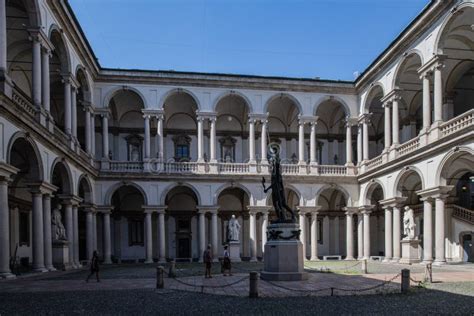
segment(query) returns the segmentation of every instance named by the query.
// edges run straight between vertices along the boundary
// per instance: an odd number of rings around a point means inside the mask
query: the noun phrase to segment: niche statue
[[[409,206],[405,206],[404,210],[405,210],[403,217],[404,231],[405,238],[403,239],[411,240],[415,239],[415,227],[416,225],[414,219],[414,211]]]
[[[295,212],[287,205],[281,173],[280,166],[280,157],[279,155],[280,149],[279,145],[275,143],[271,143],[268,147],[268,159],[271,166],[271,185],[267,187],[265,185],[265,177],[262,178],[262,185],[265,193],[267,193],[271,188],[272,192],[272,198],[273,206],[278,218],[275,223],[296,223]],[[289,212],[290,217],[287,216]]]
[[[66,231],[66,230],[62,222],[62,218],[60,210],[62,206],[58,204],[56,208],[52,211],[52,219],[51,217],[52,225],[52,230],[53,240],[67,240]]]
[[[231,219],[229,221],[227,228],[227,240],[228,242],[233,241],[239,241],[239,234],[241,225],[240,225],[238,221],[235,217],[235,215],[232,215]]]

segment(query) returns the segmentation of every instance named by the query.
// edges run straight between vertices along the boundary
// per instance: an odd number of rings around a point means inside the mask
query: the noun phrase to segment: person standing
[[[212,262],[212,258],[211,245],[209,244],[203,254],[203,261],[205,265],[205,278],[212,278],[211,274]]]
[[[230,254],[228,250],[228,246],[226,244],[224,247],[223,270],[223,275],[225,276],[229,275],[232,276],[231,269],[231,265]],[[228,271],[228,274],[225,272]]]
[[[97,282],[100,282],[99,275],[99,266],[98,255],[97,251],[94,251],[93,254],[90,264],[90,271],[91,271],[86,280],[86,282],[88,282],[90,277],[95,273],[96,275]]]

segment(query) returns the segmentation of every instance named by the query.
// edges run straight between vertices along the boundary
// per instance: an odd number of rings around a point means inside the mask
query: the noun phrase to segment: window
[[[19,240],[20,246],[29,246],[30,240],[30,229],[29,216],[29,212],[21,211],[19,213]]]
[[[143,246],[144,244],[144,227],[143,220],[141,219],[130,219],[128,220],[129,232],[129,246]]]
[[[190,153],[190,147],[191,139],[189,136],[185,135],[178,135],[172,138],[175,146],[175,154],[174,159],[179,162],[182,161],[189,161],[191,160]]]

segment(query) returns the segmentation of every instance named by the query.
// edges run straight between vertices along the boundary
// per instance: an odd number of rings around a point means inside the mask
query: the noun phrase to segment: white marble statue
[[[405,206],[404,210],[405,210],[403,217],[404,231],[405,238],[403,238],[407,240],[411,240],[415,239],[415,230],[414,211],[409,206]]]
[[[61,206],[59,205],[52,211],[52,215],[51,219],[52,223],[52,228],[53,240],[67,240],[66,234],[66,230],[62,222],[62,216],[60,210]]]
[[[239,235],[241,226],[237,219],[236,219],[235,215],[232,215],[231,219],[229,221],[227,229],[227,240],[230,241],[239,241]]]

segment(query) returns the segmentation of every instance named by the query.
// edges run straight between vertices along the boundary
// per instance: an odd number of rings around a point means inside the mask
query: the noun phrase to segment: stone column
[[[198,140],[197,138],[198,145],[198,162],[204,162],[203,153],[203,140],[204,142],[203,135],[203,126],[204,118],[200,116],[198,116],[197,119],[198,125],[197,123],[198,131]]]
[[[217,209],[211,211],[211,240],[213,257],[213,261],[218,261],[218,216]]]
[[[91,119],[90,123],[91,137],[91,155],[94,159],[96,154],[95,145],[95,116],[94,112],[91,111]]]
[[[423,132],[427,132],[430,128],[431,124],[431,103],[430,82],[429,73],[427,73],[422,76],[423,84],[423,105],[422,109],[423,113]]]
[[[32,222],[33,232],[32,237],[33,249],[33,270],[37,272],[46,272],[47,270],[44,265],[44,250],[43,211],[43,206],[42,193],[39,188],[32,188],[31,194],[32,196]]]
[[[78,212],[78,206],[74,204],[72,209],[73,215],[73,221],[74,237],[73,235],[74,243],[74,263],[76,267],[80,267],[81,266],[79,258],[79,233]]]
[[[346,216],[346,239],[347,253],[345,261],[346,260],[354,260],[353,253],[354,255],[353,242],[354,244],[353,227],[353,215],[354,215],[353,211],[347,211],[345,212]]]
[[[91,146],[91,120],[90,109],[88,106],[84,109],[85,111],[85,144],[86,152],[91,155],[92,155]]]
[[[255,163],[256,159],[255,158],[255,126],[256,120],[252,118],[250,118],[249,121],[249,163]]]
[[[147,210],[146,212],[145,210],[145,245],[146,259],[145,263],[153,263],[153,254],[152,233],[152,211]]]
[[[397,146],[395,145],[399,145],[399,97],[400,96],[396,95],[393,97],[392,104],[392,145]]]
[[[446,220],[445,207],[445,200],[447,196],[443,195],[438,195],[435,199],[435,233],[436,231],[435,238],[435,264],[442,264],[446,263],[445,248],[445,224]]]
[[[6,0],[0,0],[0,74],[4,73],[5,75],[7,72],[7,42],[6,9]],[[3,271],[1,265],[0,267],[0,276]],[[9,272],[9,268],[7,265],[8,269],[8,273],[11,273]]]
[[[369,160],[369,138],[368,125],[369,123],[368,118],[365,118],[363,122],[363,160]]]
[[[384,109],[384,142],[385,150],[389,150],[391,143],[391,129],[390,122],[391,124],[390,113],[390,107],[388,102],[387,102],[383,105]]]
[[[266,119],[265,119],[261,120],[262,127],[261,130],[261,163],[265,163],[264,164],[268,163],[267,156],[267,128],[268,120]]]
[[[85,209],[86,215],[86,257],[89,262],[92,258],[93,251],[95,250],[93,246],[93,210],[89,208]]]
[[[72,124],[71,120],[72,118],[71,113],[72,111],[71,106],[72,108],[71,101],[71,80],[69,76],[70,75],[65,75],[64,77],[63,75],[64,91],[64,122],[65,132],[69,137],[71,134]]]
[[[400,260],[401,256],[401,244],[400,246],[401,238],[401,214],[400,205],[397,205],[392,207],[393,217],[393,257],[392,261],[394,262],[398,262]]]
[[[108,160],[109,158],[109,144],[108,125],[108,113],[104,113],[103,115],[102,113],[102,145],[103,151],[102,156],[103,154],[103,159]]]
[[[111,258],[111,231],[110,216],[111,210],[109,209],[103,211],[103,226],[104,258],[104,264],[110,264],[112,263]],[[96,227],[97,222],[96,221],[97,219],[95,218],[95,234],[97,234]],[[97,237],[95,237],[95,243],[97,243]]]
[[[50,271],[54,271],[57,270],[53,267],[52,260],[52,238],[51,215],[51,194],[47,193],[43,195],[43,216],[44,248],[44,260],[45,268]]]
[[[359,165],[362,161],[362,125],[359,123],[357,126],[357,162]]]
[[[162,262],[166,262],[166,255],[165,248],[166,250],[165,235],[165,209],[163,208],[158,210],[158,234],[157,234],[159,239],[158,242],[159,248],[159,252],[158,261],[164,263]]]
[[[392,258],[393,254],[392,249],[393,245],[392,236],[393,236],[392,229],[392,209],[389,207],[385,207],[385,255],[384,262],[389,262]]]
[[[205,217],[206,211],[201,210],[198,212],[199,216],[199,251],[200,249],[199,258],[199,262],[203,262],[203,254],[206,248],[205,237]]]
[[[74,140],[77,140],[77,91],[76,87],[72,86],[71,87],[71,133]]]
[[[437,122],[442,122],[442,112],[443,98],[443,94],[442,75],[441,70],[444,65],[440,62],[434,69],[434,123]]]
[[[32,97],[34,106],[38,109],[40,109],[42,100],[42,91],[41,80],[42,76],[41,71],[41,39],[39,33],[36,31],[33,32],[36,34],[31,34],[30,38],[32,41]]]
[[[304,121],[300,119],[299,122],[299,129],[298,148],[298,156],[299,164],[301,165],[305,164],[304,149]]]
[[[423,204],[423,262],[427,263],[431,263],[433,260],[433,252],[432,254],[433,247],[433,243],[432,239],[433,239],[432,229],[433,225],[432,218],[432,198],[422,198]]]
[[[317,121],[315,121],[310,123],[311,130],[310,135],[310,163],[313,164],[317,164],[316,149],[316,131]]]
[[[303,252],[303,256],[304,260],[307,260],[306,255],[306,211],[300,208],[299,211],[299,217],[300,235],[300,240],[302,244]]]
[[[144,120],[144,139],[145,155],[144,159],[150,159],[150,143],[151,145],[150,138],[150,115],[146,114],[143,116]]]
[[[2,176],[0,179],[0,254],[2,254],[0,257],[0,278],[14,278],[15,276],[11,273],[10,268],[10,217],[8,203],[8,180],[9,176],[4,176],[2,171]],[[5,1],[1,0],[0,3],[0,13],[1,15],[2,6],[3,4],[3,11],[5,8]],[[0,37],[0,41],[1,40],[5,39]]]
[[[358,225],[357,223],[358,233],[358,260],[362,260],[364,256],[363,239],[363,216],[361,212],[360,211],[357,215],[358,219]]]
[[[250,245],[250,254],[251,256],[250,261],[252,262],[256,262],[257,260],[256,251],[257,247],[256,232],[256,211],[251,210],[249,213],[250,217],[249,227]]]
[[[315,212],[311,212],[311,255],[310,259],[311,261],[315,261],[319,260],[318,257],[318,224],[317,219],[318,213],[316,210]]]
[[[93,212],[92,220],[92,224],[93,240],[93,249],[96,250],[97,250],[98,246],[97,241],[97,213],[95,212]]]
[[[346,166],[351,166],[353,165],[352,148],[352,133],[351,129],[352,127],[352,123],[347,118],[346,127]]]
[[[210,121],[210,162],[213,163],[217,163],[216,154],[216,119],[218,119],[214,116],[209,119]]]
[[[68,200],[63,200],[63,205],[65,216],[66,235],[69,247],[68,248],[68,254],[69,262],[73,267],[74,265],[74,237],[73,220],[72,203]]]
[[[364,236],[364,259],[370,259],[370,214],[371,212],[367,210],[362,211],[363,216],[364,226],[363,230]]]
[[[158,115],[157,120],[157,126],[158,146],[158,155],[157,155],[160,161],[163,161],[164,159],[164,143],[163,124],[164,116],[162,115]]]
[[[268,211],[263,211],[262,214],[262,227],[261,231],[262,237],[261,235],[262,240],[262,244],[261,247],[263,256],[265,249],[265,245],[267,241],[267,235],[268,217]]]
[[[49,62],[51,54],[50,50],[48,49],[43,49],[42,54],[42,62],[41,66],[42,70],[42,103],[45,110],[45,111],[50,112],[50,69]]]

